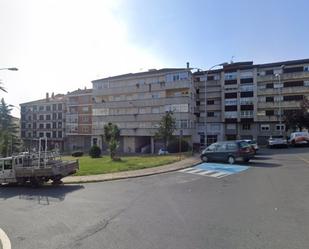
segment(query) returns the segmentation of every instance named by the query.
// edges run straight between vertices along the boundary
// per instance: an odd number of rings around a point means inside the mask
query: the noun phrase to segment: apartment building
[[[21,139],[23,140],[25,147],[29,149],[38,148],[38,144],[39,138],[47,137],[48,141],[48,148],[51,149],[57,148],[61,150],[65,149],[64,148],[65,118],[65,95],[60,94],[54,95],[53,93],[50,97],[46,92],[46,98],[39,100],[20,104],[21,114]]]
[[[75,91],[67,93],[66,98],[66,110],[67,108],[66,117],[66,121],[65,146],[65,150],[71,152],[77,151],[81,151],[88,152],[91,145],[92,123],[92,89],[88,89],[79,89]]]
[[[195,124],[196,116],[194,115],[195,105],[195,98],[196,92],[191,72],[188,64],[186,68],[169,68],[157,70],[153,69],[145,72],[133,73],[100,79],[92,81],[93,85],[93,129],[92,144],[96,144],[104,149],[104,144],[102,140],[103,129],[104,125],[110,122],[117,124],[121,131],[120,151],[127,153],[137,153],[145,151],[152,152],[156,152],[163,143],[156,141],[154,136],[159,126],[159,123],[166,111],[173,111],[176,119],[177,131],[174,135],[181,135],[191,143],[192,139],[195,134]]]
[[[261,144],[265,144],[270,135],[287,135],[287,128],[284,123],[284,115],[295,110],[300,108],[300,104],[302,100],[309,97],[309,59],[304,60],[299,60],[262,64],[255,64],[251,61],[245,62],[231,63],[218,70],[213,70],[206,72],[198,72],[194,73],[194,80],[197,85],[197,102],[198,110],[196,114],[198,116],[197,127],[197,132],[199,139],[193,141],[204,146],[206,138],[207,145],[208,144],[217,140],[246,139],[255,139]],[[205,117],[207,125],[205,130]],[[206,96],[205,93],[205,84],[206,86]]]

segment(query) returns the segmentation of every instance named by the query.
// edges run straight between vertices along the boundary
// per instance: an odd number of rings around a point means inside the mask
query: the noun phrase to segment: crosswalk
[[[221,178],[234,174],[238,173],[247,169],[249,168],[247,166],[237,165],[232,165],[216,163],[202,163],[198,165],[196,165],[196,166],[179,170],[179,172],[192,174],[217,178]]]

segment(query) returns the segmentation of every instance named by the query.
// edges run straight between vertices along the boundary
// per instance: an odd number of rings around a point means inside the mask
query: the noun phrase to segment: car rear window
[[[243,142],[239,142],[240,149],[241,148],[245,148],[250,146],[247,142],[241,141]]]

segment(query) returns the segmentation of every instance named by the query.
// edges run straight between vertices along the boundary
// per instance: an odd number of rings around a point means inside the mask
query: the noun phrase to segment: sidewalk
[[[164,173],[168,172],[175,171],[192,166],[201,162],[199,156],[194,156],[171,164],[155,167],[150,168],[131,171],[127,171],[114,173],[101,174],[97,175],[79,176],[69,176],[62,179],[63,183],[66,184],[78,183],[97,182],[105,181],[122,179],[146,176]]]

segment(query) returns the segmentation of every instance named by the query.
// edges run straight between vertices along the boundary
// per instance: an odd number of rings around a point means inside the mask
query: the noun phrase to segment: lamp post
[[[14,71],[18,71],[18,68],[14,67],[10,67],[12,68],[0,68],[0,70],[7,70]]]
[[[281,97],[282,99],[282,90],[281,79],[281,75],[283,72],[283,70],[285,66],[283,64],[281,67],[281,72],[276,74],[275,76],[278,78],[278,85],[279,101],[279,116],[280,136],[282,135],[282,108],[281,104],[282,100]]]
[[[207,144],[207,80],[209,71],[216,67],[221,66],[225,66],[229,64],[226,62],[223,63],[217,64],[211,67],[206,71],[205,78],[205,91],[204,95],[205,101],[205,111],[204,128],[205,132],[203,133],[205,133],[204,138],[204,142],[206,148]]]

